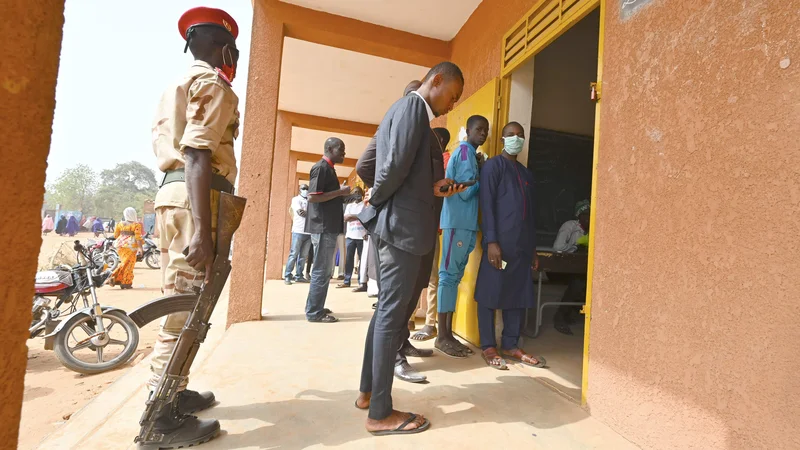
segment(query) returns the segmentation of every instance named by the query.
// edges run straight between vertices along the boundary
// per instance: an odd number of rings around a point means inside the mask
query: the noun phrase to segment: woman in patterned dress
[[[116,245],[120,259],[120,263],[110,279],[109,284],[113,286],[119,284],[122,289],[131,289],[134,276],[134,267],[137,260],[137,253],[143,252],[142,241],[142,226],[137,220],[136,209],[129,207],[124,210],[124,220],[116,224],[114,235],[116,239]]]

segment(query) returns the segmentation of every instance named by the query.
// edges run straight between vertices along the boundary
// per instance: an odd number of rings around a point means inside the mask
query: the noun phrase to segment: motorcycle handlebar
[[[88,266],[90,267],[94,267],[94,262],[91,257],[87,254],[86,249],[80,242],[79,240],[75,240],[74,243],[73,249],[86,259]]]

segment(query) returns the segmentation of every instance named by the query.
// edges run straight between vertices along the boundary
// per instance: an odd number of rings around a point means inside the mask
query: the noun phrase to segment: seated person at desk
[[[584,200],[577,203],[575,209],[576,220],[571,220],[564,223],[560,229],[553,247],[556,252],[571,253],[587,252],[588,244],[588,235],[590,220],[590,200]],[[586,274],[572,276],[568,285],[567,289],[562,297],[562,302],[584,302],[586,297]],[[554,326],[556,330],[564,334],[573,335],[569,325],[574,322],[573,316],[579,309],[574,306],[560,306],[554,315]]]
[[[537,270],[536,241],[536,230],[534,222],[534,185],[532,173],[517,161],[517,156],[524,147],[524,130],[518,122],[510,122],[502,131],[504,146],[502,154],[487,161],[480,175],[480,206],[483,216],[483,251],[474,294],[476,300],[481,349],[483,358],[490,367],[501,370],[506,370],[506,359],[535,367],[545,367],[545,358],[528,354],[518,347],[527,308],[534,308],[534,294],[533,271]],[[501,344],[501,354],[498,354],[495,330],[495,312],[502,309],[503,325]]]

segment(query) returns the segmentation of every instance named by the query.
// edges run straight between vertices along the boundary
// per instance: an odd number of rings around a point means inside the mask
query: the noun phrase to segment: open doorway
[[[591,85],[598,78],[598,55],[600,36],[600,10],[599,6],[512,72],[510,93],[509,119],[521,122],[526,129],[529,145],[526,153],[520,156],[533,173],[536,185],[537,217],[537,251],[545,273],[537,287],[540,308],[530,311],[523,345],[528,353],[544,356],[548,362],[548,369],[531,369],[531,375],[579,403],[582,397],[585,321],[581,305],[561,306],[561,302],[582,303],[586,297],[588,261],[588,239],[581,239],[579,244],[555,245],[561,228],[576,230],[581,223],[576,214],[576,205],[591,198],[596,105],[592,98]],[[588,235],[587,216],[584,216],[583,224]]]

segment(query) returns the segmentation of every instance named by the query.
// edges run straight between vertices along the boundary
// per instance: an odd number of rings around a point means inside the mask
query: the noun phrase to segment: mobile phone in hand
[[[452,185],[453,186],[457,186],[461,185],[462,186],[469,187],[475,185],[477,182],[477,180],[468,180],[470,181],[462,182],[457,182]],[[448,191],[451,185],[445,185],[441,187],[440,188],[440,192],[445,193]]]

